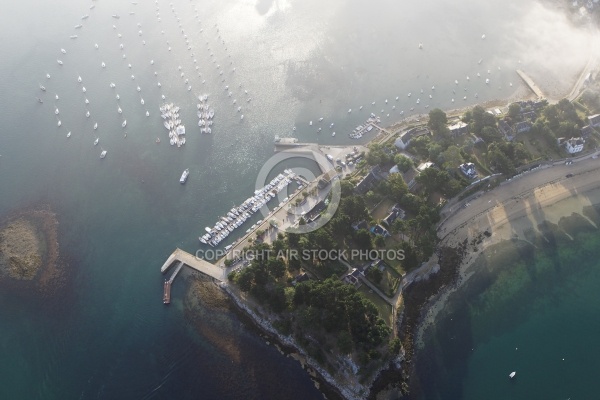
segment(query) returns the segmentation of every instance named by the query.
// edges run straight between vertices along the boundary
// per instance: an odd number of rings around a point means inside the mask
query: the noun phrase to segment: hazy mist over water
[[[511,96],[522,87],[515,68],[528,72],[542,88],[563,86],[563,76],[575,76],[587,61],[591,32],[571,27],[563,15],[533,1],[435,1],[415,2],[377,1],[172,1],[158,0],[160,21],[153,1],[125,2],[115,0],[42,2],[28,0],[4,3],[0,19],[2,61],[0,65],[0,216],[25,205],[49,204],[59,214],[61,252],[72,260],[70,292],[42,309],[25,293],[0,297],[0,323],[1,398],[53,399],[66,398],[278,398],[282,379],[286,382],[286,398],[315,398],[319,395],[296,363],[285,358],[243,327],[232,314],[216,319],[206,317],[206,326],[233,340],[243,357],[233,365],[227,354],[208,338],[194,332],[182,317],[183,281],[176,281],[173,305],[163,308],[161,265],[176,245],[193,252],[204,227],[252,193],[257,172],[272,153],[273,136],[293,136],[326,144],[352,143],[346,135],[372,112],[381,116],[383,125],[435,107],[456,108]],[[182,108],[181,115],[187,130],[187,144],[180,149],[169,146],[158,108],[162,95]],[[212,136],[198,133],[195,97],[206,92],[216,113]],[[177,182],[184,168],[190,168],[190,179],[184,187]],[[317,133],[318,117],[324,117],[322,133]],[[100,148],[108,150],[107,159],[99,160]],[[188,37],[192,50],[188,50],[181,28]],[[193,89],[188,92],[181,71]],[[195,21],[194,4],[202,24]]]

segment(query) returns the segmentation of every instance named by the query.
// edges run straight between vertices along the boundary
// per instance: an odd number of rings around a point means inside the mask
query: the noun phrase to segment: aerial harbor
[[[600,388],[592,374],[600,368],[598,345],[600,269],[600,6],[596,1],[544,0],[397,2],[375,0],[365,5],[346,1],[184,0],[48,2],[26,0],[5,4],[0,20],[6,41],[0,71],[3,133],[0,137],[0,316],[1,399],[382,399],[593,399]]]

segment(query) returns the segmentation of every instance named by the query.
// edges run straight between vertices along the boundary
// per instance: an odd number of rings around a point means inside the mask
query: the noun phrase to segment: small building
[[[503,119],[499,121],[498,126],[499,132],[504,136],[507,141],[511,141],[514,137],[512,129],[508,123],[505,119]]]
[[[600,125],[600,114],[596,114],[588,117],[589,124],[593,127],[599,127]]]
[[[302,282],[310,280],[310,277],[306,274],[308,273],[304,272],[296,276],[292,282],[293,285],[295,285]]]
[[[464,163],[459,166],[459,168],[464,175],[469,179],[473,179],[477,177],[477,174],[474,163]]]
[[[585,141],[580,137],[574,138],[573,136],[572,138],[565,141],[565,144],[567,152],[571,154],[577,153],[582,151],[584,146]]]
[[[353,268],[352,271],[344,276],[343,281],[358,287],[359,285],[360,287],[360,282],[359,278],[361,274],[361,273],[357,268]]]
[[[582,138],[585,139],[589,138],[592,133],[593,133],[593,129],[591,125],[587,125],[580,129],[580,133]]]
[[[355,189],[354,189],[356,193],[360,194],[364,194],[368,192],[374,185],[376,181],[376,179],[373,173],[369,172],[356,186]]]
[[[399,219],[404,219],[406,214],[404,210],[400,208],[398,204],[396,204],[391,210],[389,214],[382,220],[389,227],[391,227],[395,220]]]
[[[456,137],[457,136],[462,135],[468,133],[468,124],[465,123],[461,121],[460,121],[448,126],[451,135]]]
[[[423,162],[425,163],[421,163],[417,168],[418,172],[422,172],[426,169],[434,166],[434,163],[432,162]]]
[[[529,121],[522,121],[515,124],[514,123],[513,130],[515,135],[521,133],[527,132],[531,129],[532,125]]]
[[[371,232],[376,235],[379,235],[385,237],[389,237],[390,235],[388,231],[383,227],[380,225],[376,225],[371,228]]]
[[[425,135],[429,135],[430,133],[428,129],[423,127],[415,127],[401,133],[395,141],[395,145],[398,149],[405,150],[409,145],[411,140],[419,136]]]
[[[367,221],[361,220],[363,221],[359,221],[352,224],[352,228],[357,231],[361,229],[368,229],[368,224],[365,222]]]

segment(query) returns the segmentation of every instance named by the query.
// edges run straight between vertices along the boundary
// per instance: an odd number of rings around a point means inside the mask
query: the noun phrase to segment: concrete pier
[[[534,94],[540,98],[545,98],[544,94],[531,78],[522,71],[518,69],[516,71],[517,73]]]
[[[164,273],[171,265],[175,261],[179,261],[195,270],[220,281],[225,281],[226,277],[224,270],[209,262],[198,258],[191,254],[177,248],[167,259],[161,268],[161,272]]]

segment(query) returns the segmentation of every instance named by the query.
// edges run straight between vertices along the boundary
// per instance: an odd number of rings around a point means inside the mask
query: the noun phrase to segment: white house
[[[573,138],[572,136],[572,138],[566,141],[565,144],[567,152],[571,154],[577,153],[582,151],[584,146],[584,141],[581,137]]]

